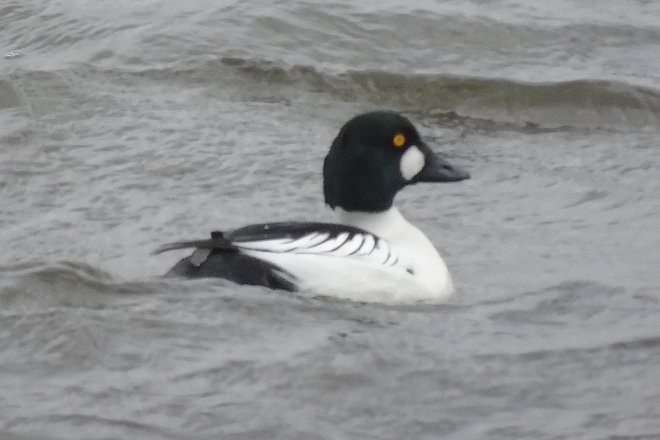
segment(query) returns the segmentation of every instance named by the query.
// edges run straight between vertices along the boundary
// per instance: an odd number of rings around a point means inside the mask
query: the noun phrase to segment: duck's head
[[[335,139],[324,162],[324,191],[325,201],[331,208],[340,207],[347,211],[379,212],[389,209],[397,192],[407,185],[422,182],[455,182],[470,178],[468,173],[438,157],[422,140],[412,123],[405,117],[394,112],[379,111],[366,113],[356,116],[344,125]]]

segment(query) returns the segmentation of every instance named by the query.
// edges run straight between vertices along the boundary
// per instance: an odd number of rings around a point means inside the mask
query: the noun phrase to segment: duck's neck
[[[339,223],[358,227],[384,238],[390,237],[403,227],[410,227],[410,225],[404,218],[396,207],[393,206],[387,210],[378,212],[366,212],[346,211],[341,208],[337,207],[334,211],[338,219]]]

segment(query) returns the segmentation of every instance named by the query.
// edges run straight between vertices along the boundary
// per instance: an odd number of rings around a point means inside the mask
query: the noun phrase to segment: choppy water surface
[[[0,385],[0,437],[4,439],[438,439],[660,439],[660,143],[660,3],[639,1],[580,2],[576,0],[534,1],[354,2],[79,1],[5,0],[0,6]],[[431,143],[473,174],[462,184],[409,187],[398,199],[401,210],[442,248],[459,290],[447,304],[386,306],[279,293],[217,281],[165,281],[157,277],[182,255],[148,256],[159,243],[266,220],[332,219],[322,205],[321,161],[339,127],[356,112],[387,107],[410,115]]]

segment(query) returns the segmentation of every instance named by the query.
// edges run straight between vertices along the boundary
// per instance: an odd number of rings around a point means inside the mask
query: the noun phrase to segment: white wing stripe
[[[350,256],[358,250],[362,244],[364,240],[364,236],[361,234],[357,234],[351,237],[346,241],[339,247],[333,251],[332,250],[332,255],[337,256]]]
[[[240,241],[233,243],[240,248],[275,252],[294,252],[302,248],[302,250],[311,248],[327,240],[329,235],[328,233],[319,233],[315,232],[296,239],[286,238],[240,242]]]
[[[331,252],[340,247],[347,239],[350,233],[344,232],[336,236],[304,250],[301,250],[301,252],[306,253],[327,253]]]
[[[390,252],[387,259],[384,264],[390,266],[391,266],[395,265],[398,261],[398,259],[395,254],[391,253],[391,250]]]
[[[355,249],[348,255],[356,255],[360,250],[364,244],[365,240],[366,240],[366,236],[362,234],[358,234],[354,237],[359,240],[359,244],[356,249]]]
[[[242,249],[278,253],[308,254],[327,255],[352,258],[368,261],[381,265],[392,266],[398,264],[398,258],[393,252],[388,242],[370,234],[342,232],[334,236],[327,232],[312,232],[298,238],[282,238],[253,241],[235,242],[236,246]]]
[[[383,245],[384,241],[379,239],[378,239],[371,255],[372,258],[382,264],[384,264],[388,256],[389,250],[388,252],[387,245]]]
[[[315,232],[310,234],[303,236],[293,242],[295,246],[293,249],[295,250],[308,248],[316,245],[326,240],[329,234],[322,234]]]
[[[289,252],[292,248],[292,240],[289,238],[283,238],[285,239],[262,240],[258,241],[246,242],[239,242],[233,243],[238,247],[247,249],[260,250],[274,252]]]
[[[366,235],[364,241],[360,247],[359,251],[354,255],[359,256],[364,256],[369,254],[372,252],[375,245],[375,240],[374,236],[370,235]]]

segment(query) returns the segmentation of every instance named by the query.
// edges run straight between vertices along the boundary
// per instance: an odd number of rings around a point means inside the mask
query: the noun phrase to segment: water
[[[0,297],[0,439],[425,439],[660,439],[660,274],[660,150],[658,146],[660,119],[660,3],[642,1],[589,3],[574,0],[532,1],[353,2],[72,1],[4,0],[0,7]],[[207,280],[188,282],[159,278],[181,255],[148,256],[161,242],[207,235],[207,231],[269,220],[333,218],[322,205],[320,172],[322,160],[337,129],[354,114],[376,108],[399,109],[416,122],[427,140],[473,174],[471,180],[453,185],[419,185],[398,195],[397,205],[443,251],[459,290],[447,304],[384,306],[281,293]]]

